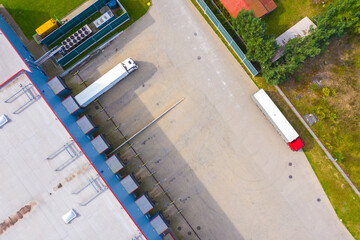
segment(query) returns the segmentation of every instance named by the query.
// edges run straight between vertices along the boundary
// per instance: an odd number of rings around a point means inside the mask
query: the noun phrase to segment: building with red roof
[[[247,10],[254,10],[254,16],[257,17],[261,17],[269,13],[274,10],[277,6],[273,0],[220,0],[221,2],[233,18],[235,18],[240,10],[244,9]]]

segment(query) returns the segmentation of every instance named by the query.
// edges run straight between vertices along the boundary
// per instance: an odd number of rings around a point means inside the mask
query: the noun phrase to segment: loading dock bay
[[[162,210],[164,217],[170,221],[170,226],[179,238],[190,239],[351,239],[350,235],[337,217],[303,152],[292,152],[249,97],[258,89],[191,3],[184,1],[154,1],[148,13],[130,27],[101,54],[81,68],[78,75],[68,75],[65,80],[75,94],[84,89],[83,78],[90,84],[127,57],[131,57],[139,64],[139,69],[87,107],[86,112],[115,148],[124,141],[124,136],[130,137],[178,100],[184,98],[184,102],[118,152],[126,164],[125,168],[128,173],[132,173],[140,184],[136,194],[147,192],[157,204],[151,212]]]

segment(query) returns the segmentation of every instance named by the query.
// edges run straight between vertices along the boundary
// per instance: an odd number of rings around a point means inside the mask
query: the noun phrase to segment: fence
[[[247,60],[245,55],[240,48],[236,43],[234,40],[219,21],[211,10],[204,1],[205,0],[196,0],[197,2],[201,7],[207,16],[209,17],[212,22],[217,28],[222,35],[234,51],[253,76],[257,76],[258,72],[249,60]]]
[[[54,31],[42,40],[41,43],[45,44],[47,46],[51,45],[54,42],[64,35],[76,26],[82,22],[97,11],[98,11],[110,1],[108,0],[98,0],[76,16],[70,20]]]
[[[60,66],[64,66],[67,64],[76,57],[85,51],[104,37],[111,32],[124,23],[130,19],[130,18],[127,12],[125,12],[100,30],[100,31],[96,32],[95,34],[85,41],[80,45],[63,57],[57,60],[58,64],[62,65]]]

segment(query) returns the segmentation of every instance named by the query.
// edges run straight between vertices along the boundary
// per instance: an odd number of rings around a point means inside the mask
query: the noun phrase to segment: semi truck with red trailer
[[[281,112],[275,104],[263,89],[258,90],[252,97],[256,104],[275,128],[280,135],[285,141],[287,143],[291,150],[296,151],[300,150],[304,145],[304,144],[300,138],[298,133],[296,131]]]

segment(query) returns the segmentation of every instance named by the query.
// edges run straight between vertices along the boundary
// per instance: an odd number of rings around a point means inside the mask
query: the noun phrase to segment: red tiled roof
[[[277,6],[273,0],[260,0],[260,1],[266,9],[268,12],[268,13],[274,10]]]
[[[257,17],[261,17],[272,11],[276,8],[276,5],[273,0],[220,0],[221,2],[233,18],[235,18],[240,10],[244,9],[249,10],[254,10],[254,16]]]

